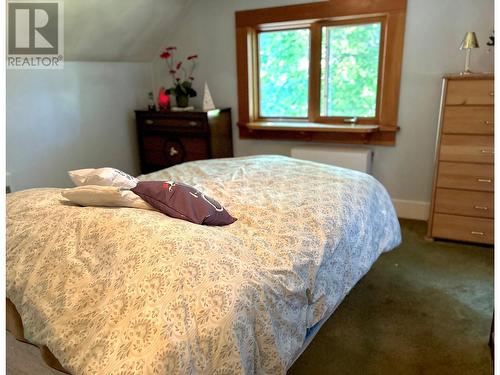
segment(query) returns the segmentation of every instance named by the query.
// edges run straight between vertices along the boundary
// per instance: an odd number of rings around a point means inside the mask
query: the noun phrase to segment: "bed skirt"
[[[14,304],[7,297],[6,302],[6,329],[19,341],[38,347],[40,351],[41,356],[44,361],[48,366],[66,374],[71,374],[65,369],[51,352],[47,346],[43,345],[39,345],[29,342],[24,336],[24,331],[22,321],[20,315],[17,310]]]

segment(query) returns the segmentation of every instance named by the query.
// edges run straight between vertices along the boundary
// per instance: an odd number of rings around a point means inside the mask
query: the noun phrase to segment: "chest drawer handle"
[[[477,178],[478,183],[479,182],[490,183],[493,181],[490,179]]]
[[[488,209],[488,207],[484,206],[474,206],[474,209],[487,211]]]
[[[191,126],[196,126],[199,124],[195,121],[190,121],[189,124]]]
[[[493,97],[494,96],[494,92],[490,92],[489,95],[489,96]]]
[[[169,154],[170,156],[174,156],[180,152],[177,150],[172,146],[171,148],[170,146]]]
[[[488,120],[484,121],[484,124],[487,125],[494,125],[494,122],[493,121],[489,121]]]
[[[146,120],[145,123],[149,125],[153,125],[154,123],[154,121],[152,120]]]
[[[476,231],[471,231],[471,234],[474,235],[484,236],[484,232]]]
[[[486,154],[494,154],[494,151],[493,150],[481,149],[481,153]]]

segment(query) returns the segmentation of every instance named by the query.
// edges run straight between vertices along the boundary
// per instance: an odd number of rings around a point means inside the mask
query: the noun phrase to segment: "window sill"
[[[248,128],[253,130],[300,131],[329,132],[356,133],[372,133],[379,130],[379,125],[362,125],[340,124],[326,124],[320,123],[298,122],[251,122],[246,124]]]
[[[292,122],[258,122],[238,123],[240,134],[240,138],[245,139],[297,140],[356,144],[373,144],[391,146],[395,144],[396,133],[400,127],[392,126],[372,125],[330,124],[303,122]]]

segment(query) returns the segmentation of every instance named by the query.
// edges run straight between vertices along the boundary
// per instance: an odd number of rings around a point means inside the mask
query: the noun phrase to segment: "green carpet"
[[[313,341],[289,371],[290,375],[315,374],[491,374],[491,361],[488,343],[493,307],[493,248],[444,241],[426,242],[424,238],[426,223],[401,219],[403,242],[395,251],[383,254],[368,273],[354,288],[322,328]]]

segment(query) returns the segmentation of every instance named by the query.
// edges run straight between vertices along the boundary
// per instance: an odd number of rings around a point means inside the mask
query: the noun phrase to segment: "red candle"
[[[165,90],[162,86],[159,91],[158,98],[158,104],[159,110],[164,110],[168,109],[169,105],[170,99],[169,95],[165,94]]]

